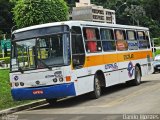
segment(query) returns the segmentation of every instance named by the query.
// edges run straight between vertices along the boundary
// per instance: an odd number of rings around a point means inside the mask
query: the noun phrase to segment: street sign
[[[6,46],[7,49],[11,49],[11,43],[10,39],[6,39],[8,40],[1,40],[1,49],[4,49]]]

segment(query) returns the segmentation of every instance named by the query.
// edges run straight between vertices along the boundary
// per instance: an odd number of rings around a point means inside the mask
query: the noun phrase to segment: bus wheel
[[[135,86],[140,84],[141,82],[141,73],[140,68],[136,66],[135,69],[135,79],[130,81],[129,81],[131,85]]]
[[[51,105],[53,105],[57,103],[57,98],[52,98],[54,99],[46,99],[47,102]]]
[[[100,81],[98,77],[96,76],[95,75],[94,82],[94,91],[90,93],[91,98],[98,99],[101,95],[101,90]]]

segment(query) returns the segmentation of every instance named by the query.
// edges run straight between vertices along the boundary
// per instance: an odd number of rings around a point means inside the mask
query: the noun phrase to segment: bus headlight
[[[63,82],[63,78],[59,78],[59,81],[62,82]]]
[[[15,86],[18,87],[19,85],[19,83],[17,82],[15,82]]]
[[[55,78],[54,77],[53,82],[57,82],[57,78]]]
[[[21,84],[19,85],[24,86],[24,83],[22,82],[19,83]]]

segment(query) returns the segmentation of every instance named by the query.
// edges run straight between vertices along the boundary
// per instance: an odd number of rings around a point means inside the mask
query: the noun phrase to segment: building
[[[115,16],[115,11],[113,10],[105,9],[101,6],[97,6],[93,4],[90,3],[90,0],[80,0],[80,2],[78,3],[76,3],[76,7],[73,7],[72,14],[70,17],[73,17],[70,19],[74,20],[78,20],[91,21],[95,22],[108,23],[114,24],[116,23]]]

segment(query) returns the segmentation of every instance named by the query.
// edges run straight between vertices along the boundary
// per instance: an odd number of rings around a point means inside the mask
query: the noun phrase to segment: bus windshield
[[[69,65],[70,61],[69,48],[69,33],[60,31],[62,32],[56,34],[56,33],[48,35],[42,35],[41,33],[39,37],[30,38],[21,40],[13,40],[12,45],[11,65],[11,71],[20,71],[22,72],[26,70],[36,69],[49,68],[49,69],[53,67],[60,66]]]

